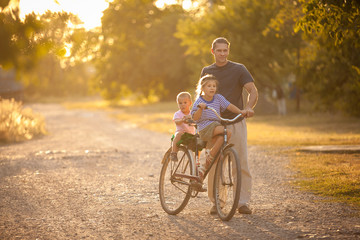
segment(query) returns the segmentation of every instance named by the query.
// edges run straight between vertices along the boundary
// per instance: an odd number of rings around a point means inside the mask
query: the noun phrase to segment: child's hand
[[[184,116],[182,119],[183,122],[187,124],[189,124],[193,122],[192,117],[191,115],[186,115],[188,116]]]
[[[198,105],[203,111],[205,109],[207,105],[204,103],[199,103]]]

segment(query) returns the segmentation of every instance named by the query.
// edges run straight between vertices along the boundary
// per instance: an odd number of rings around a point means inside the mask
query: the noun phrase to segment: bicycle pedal
[[[203,187],[200,187],[202,188],[196,191],[200,192],[207,192],[207,189]]]
[[[207,189],[203,187],[203,185],[199,182],[193,182],[191,185],[191,186],[193,189],[194,190],[200,192],[206,192],[207,190]]]

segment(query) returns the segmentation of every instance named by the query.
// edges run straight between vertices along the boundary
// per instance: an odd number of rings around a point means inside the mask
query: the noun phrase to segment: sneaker
[[[210,208],[209,212],[212,216],[213,215],[217,214],[217,210],[215,205],[214,205]]]
[[[176,152],[171,152],[170,155],[170,160],[175,161],[173,162],[177,162],[178,161],[177,154]]]
[[[242,214],[252,214],[252,210],[246,205],[244,205],[242,206],[238,209],[238,211],[241,215]]]

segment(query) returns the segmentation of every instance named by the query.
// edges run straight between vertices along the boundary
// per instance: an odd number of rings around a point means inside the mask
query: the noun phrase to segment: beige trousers
[[[227,129],[233,133],[229,142],[230,143],[234,144],[234,147],[238,154],[240,160],[241,168],[241,185],[240,198],[238,207],[248,204],[250,200],[251,195],[252,181],[252,177],[249,169],[247,155],[248,157],[247,150],[247,128],[245,119],[242,121],[232,125],[227,126]],[[208,174],[208,196],[212,203],[215,203],[213,187],[214,178],[216,166],[215,163]]]

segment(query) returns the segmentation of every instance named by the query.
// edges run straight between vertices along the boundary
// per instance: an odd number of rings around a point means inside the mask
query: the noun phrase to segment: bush
[[[18,102],[13,99],[9,100],[0,98],[0,142],[10,143],[13,142],[19,142],[32,139],[36,136],[38,136],[46,134],[44,118],[38,114],[34,114],[30,108],[23,109],[22,103]]]

